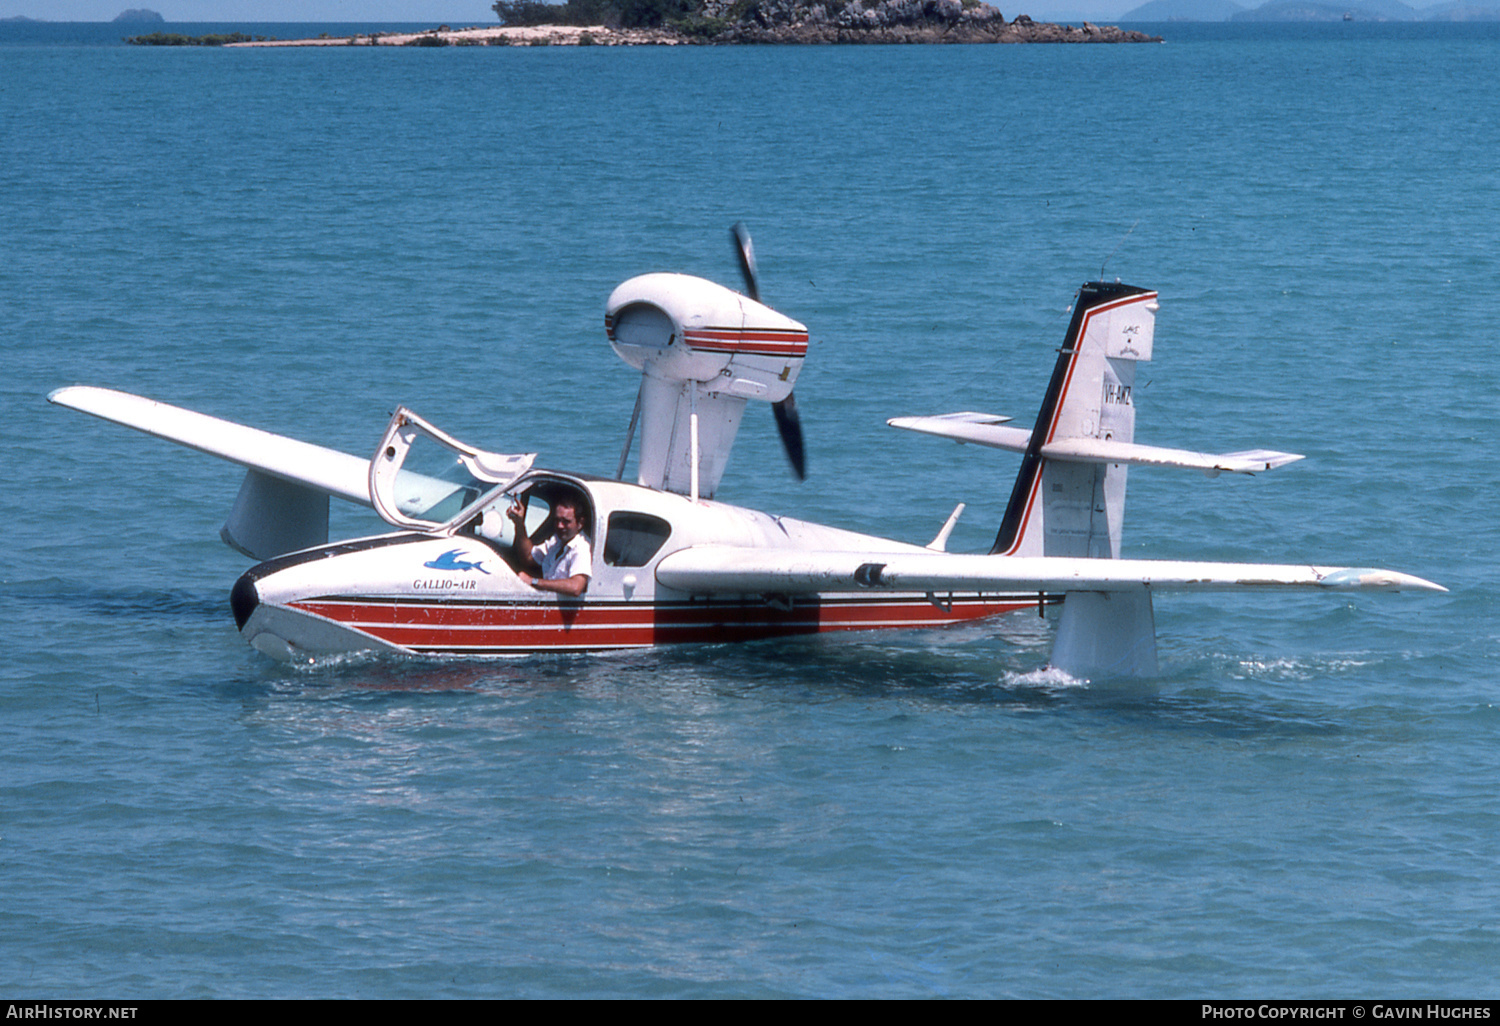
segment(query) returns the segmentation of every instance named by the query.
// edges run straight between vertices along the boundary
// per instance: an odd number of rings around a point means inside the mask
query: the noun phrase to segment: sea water
[[[1160,46],[748,48],[150,49],[115,45],[116,26],[57,38],[7,25],[0,40],[0,284],[6,484],[0,503],[0,992],[23,997],[953,996],[972,997],[1496,996],[1500,945],[1500,630],[1496,623],[1500,418],[1493,304],[1500,226],[1495,187],[1500,31],[1493,26],[1158,26]],[[750,410],[720,493],[727,501],[923,543],[966,501],[952,549],[988,549],[1017,466],[1013,457],[888,430],[885,417],[969,409],[1033,418],[1079,282],[1104,275],[1161,291],[1154,362],[1137,374],[1138,440],[1215,451],[1271,446],[1309,459],[1257,478],[1135,470],[1125,533],[1128,556],[1391,566],[1445,583],[1448,595],[1162,595],[1155,602],[1163,671],[1151,682],[1079,681],[1043,670],[1056,623],[1027,614],[951,629],[488,663],[351,659],[295,668],[259,656],[235,632],[226,596],[246,562],[216,538],[241,476],[232,466],[45,403],[46,392],[74,382],[112,386],[365,455],[399,403],[464,439],[568,469],[613,474],[637,386],[602,335],[603,300],[618,281],[654,269],[736,281],[726,228],[740,219],[754,232],[766,300],[810,326],[813,344],[797,392],[809,443],[809,480],[792,480],[766,410]],[[336,509],[336,535],[378,532],[367,512]]]

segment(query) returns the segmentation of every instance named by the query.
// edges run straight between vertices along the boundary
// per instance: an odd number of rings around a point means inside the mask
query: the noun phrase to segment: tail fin
[[[1135,363],[1151,360],[1157,293],[1132,286],[1094,282],[1081,286],[1065,340],[1033,430],[1007,426],[1005,417],[976,412],[891,419],[891,426],[1023,454],[1022,463],[991,555],[1078,558],[1119,558],[1128,468],[1131,464],[1195,469],[1212,478],[1222,472],[1256,474],[1303,458],[1299,455],[1263,449],[1221,454],[1137,444],[1133,441]],[[1157,664],[1151,582],[1145,579],[1143,587],[1079,586],[1067,589],[1051,664],[1076,676],[1155,675]]]
[[[1062,461],[1042,456],[1042,447],[1076,439],[1132,443],[1135,415],[1133,393],[1136,362],[1151,360],[1157,293],[1120,283],[1093,282],[1081,286],[1068,329],[991,554],[1026,556],[1062,556],[1119,558],[1128,466],[1124,463]]]

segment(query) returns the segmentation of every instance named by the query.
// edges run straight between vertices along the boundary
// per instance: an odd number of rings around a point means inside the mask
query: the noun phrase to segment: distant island
[[[560,5],[537,0],[498,0],[491,6],[505,27],[562,26],[601,26],[610,30],[655,30],[669,33],[686,41],[723,44],[1130,42],[1161,42],[1158,36],[1085,22],[1079,27],[1038,22],[1023,14],[1008,23],[1000,11],[982,0],[710,0],[570,0]]]
[[[1150,0],[1120,16],[1122,23],[1185,21],[1220,22],[1376,22],[1435,21],[1462,22],[1500,20],[1500,0],[1454,0],[1419,9],[1397,0],[1357,0],[1342,4],[1335,0],[1272,0],[1255,8],[1247,8],[1232,0]]]
[[[160,13],[146,9],[127,9],[113,19],[111,23],[138,23],[147,24],[164,23],[165,19]],[[0,18],[0,22],[14,22],[47,23],[47,19],[38,19],[20,15]]]
[[[1027,43],[1089,43],[1162,42],[1158,35],[1083,22],[1079,27],[1038,22],[1023,14],[1008,23],[999,10],[981,0],[824,0],[810,5],[803,0],[569,0],[564,5],[528,0],[500,0],[494,4],[501,26],[453,29],[446,25],[420,33],[379,32],[345,37],[287,40],[172,36],[161,33],[129,39],[131,43],[146,45],[318,46],[628,45]]]
[[[1165,22],[1176,21],[1215,22],[1228,21],[1234,14],[1247,10],[1244,6],[1231,0],[1148,0],[1150,1],[1121,15],[1120,20],[1124,22]]]

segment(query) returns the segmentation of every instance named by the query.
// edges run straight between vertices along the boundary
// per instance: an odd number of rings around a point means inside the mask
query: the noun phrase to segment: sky
[[[126,9],[144,8],[160,12],[169,22],[407,22],[458,27],[497,24],[490,0],[0,0],[0,18],[22,16],[51,21],[84,21],[107,22]],[[1078,22],[1086,19],[1106,22],[1139,5],[1145,0],[1019,0],[988,0],[1010,19],[1023,12],[1037,19]],[[1247,6],[1256,6],[1254,0],[1240,0]]]

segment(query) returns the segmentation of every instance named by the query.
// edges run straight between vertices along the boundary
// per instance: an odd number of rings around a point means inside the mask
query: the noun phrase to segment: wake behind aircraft
[[[760,302],[758,273],[749,234],[738,224],[733,231],[745,292],[684,274],[645,274],[618,285],[606,303],[605,331],[616,354],[642,374],[636,403],[614,478],[542,469],[533,454],[497,454],[459,442],[405,407],[397,409],[371,459],[362,458],[117,391],[77,385],[52,392],[49,400],[220,457],[248,468],[220,537],[256,562],[234,585],[229,602],[248,644],[279,661],[358,652],[477,657],[746,640],[832,631],[935,627],[1062,603],[1050,664],[1075,677],[1150,676],[1158,672],[1152,595],[1165,590],[1446,590],[1416,576],[1369,568],[1121,559],[1120,550],[1128,468],[1135,465],[1247,474],[1269,471],[1303,457],[1261,448],[1218,455],[1135,443],[1135,366],[1152,359],[1157,294],[1134,286],[1093,281],[1079,288],[1064,342],[1033,427],[1010,426],[1008,417],[972,411],[891,419],[890,426],[1021,454],[1021,464],[995,542],[986,554],[948,553],[945,545],[962,505],[926,547],[731,506],[715,499],[744,411],[751,402],[771,404],[793,469],[802,477],[806,457],[793,389],[807,352],[808,328]],[[539,545],[555,533],[560,508],[590,546],[584,593],[575,597],[542,589],[516,535]],[[329,497],[373,507],[395,532],[329,544]],[[638,434],[636,481],[623,479]]]

